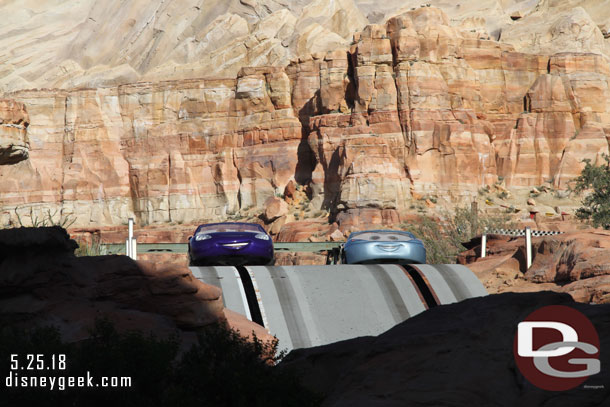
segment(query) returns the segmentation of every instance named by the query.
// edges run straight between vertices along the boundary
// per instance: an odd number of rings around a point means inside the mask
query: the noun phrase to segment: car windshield
[[[260,233],[262,232],[258,225],[244,224],[218,224],[216,225],[205,225],[200,228],[199,233],[208,233],[231,232],[247,232]]]
[[[406,231],[401,233],[392,231],[385,232],[379,231],[374,232],[366,232],[355,235],[351,240],[381,241],[382,242],[403,241],[407,241],[412,239],[415,237]]]

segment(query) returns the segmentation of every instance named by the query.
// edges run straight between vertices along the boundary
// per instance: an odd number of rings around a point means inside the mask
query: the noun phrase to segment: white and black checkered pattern
[[[532,231],[532,236],[536,237],[537,236],[542,236],[557,235],[562,234],[565,232],[549,231]]]
[[[525,230],[521,230],[501,229],[492,229],[485,232],[488,234],[506,235],[511,236],[524,236],[525,234]]]
[[[511,236],[525,236],[525,229],[518,230],[520,229],[492,229],[485,232],[488,234],[506,235]],[[531,234],[533,238],[534,237],[543,236],[548,236],[562,234],[565,232],[532,230]]]

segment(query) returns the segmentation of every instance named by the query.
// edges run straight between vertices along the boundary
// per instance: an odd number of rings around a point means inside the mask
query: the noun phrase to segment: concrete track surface
[[[331,266],[292,266],[190,267],[194,276],[204,282],[222,288],[225,307],[246,316],[251,320],[265,326],[280,342],[280,349],[290,349],[317,346],[361,336],[378,335],[405,320],[430,308],[474,297],[485,296],[487,292],[479,280],[467,267],[460,265],[335,265]]]

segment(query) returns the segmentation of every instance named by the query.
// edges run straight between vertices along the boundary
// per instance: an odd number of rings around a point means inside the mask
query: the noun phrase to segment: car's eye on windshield
[[[407,234],[389,233],[377,233],[379,232],[371,233],[366,232],[357,235],[349,240],[356,241],[407,241],[413,238]]]

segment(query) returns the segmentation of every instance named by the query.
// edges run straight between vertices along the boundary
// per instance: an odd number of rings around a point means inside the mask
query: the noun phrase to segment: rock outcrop
[[[606,25],[610,17],[610,9],[607,1],[589,0],[548,0],[540,2],[516,23],[505,26],[501,34],[502,40],[525,52],[552,54],[559,52],[592,52],[610,56],[610,44],[604,36]]]
[[[30,116],[30,160],[0,169],[0,220],[5,224],[49,211],[76,218],[75,226],[121,225],[134,214],[139,224],[186,223],[222,219],[248,211],[261,215],[266,199],[284,192],[290,182],[305,185],[313,210],[328,209],[343,231],[372,224],[394,225],[404,219],[415,196],[436,195],[453,202],[472,199],[480,187],[503,178],[507,187],[529,187],[549,182],[562,189],[580,171],[584,157],[597,162],[607,150],[610,133],[610,68],[607,58],[597,54],[563,53],[550,56],[519,53],[511,46],[491,40],[485,30],[451,25],[445,12],[433,7],[422,7],[389,19],[385,25],[369,25],[354,35],[351,47],[294,59],[287,67],[242,68],[235,79],[205,79],[133,84],[106,88],[67,90],[32,90],[10,93],[10,97],[25,104]]]
[[[606,321],[610,306],[576,304],[565,294],[544,292],[540,293],[493,295],[431,309],[409,319],[377,337],[363,337],[309,349],[293,350],[278,366],[298,369],[304,385],[324,395],[322,406],[420,406],[424,405],[535,406],[550,404],[558,406],[596,406],[606,404],[610,392],[605,385],[610,379],[610,371],[602,367],[610,361],[604,349],[610,345],[610,324]],[[588,378],[584,385],[564,392],[551,392],[534,387],[520,372],[515,363],[513,348],[517,324],[537,309],[550,305],[559,305],[572,307],[587,316],[595,327],[600,340],[601,372]]]
[[[361,30],[369,23],[384,24],[389,18],[430,5],[441,8],[455,25],[482,36],[513,45],[517,51],[550,54],[558,52],[595,52],[610,55],[610,13],[607,0],[463,0],[458,3],[436,0],[423,4],[418,0],[390,0],[382,2],[367,0],[175,0],[171,2],[160,0],[106,1],[84,0],[76,4],[67,0],[29,2],[4,2],[0,7],[0,15],[9,16],[0,28],[0,46],[4,51],[0,59],[0,92],[36,88],[105,87],[140,81],[181,80],[204,77],[235,76],[243,66],[285,66],[291,58],[348,47],[353,33]]]
[[[300,124],[290,106],[290,87],[287,75],[279,68],[244,69],[237,79],[138,84],[113,88],[61,92],[44,90],[22,92],[17,97],[28,105],[32,124],[28,130],[31,139],[38,141],[30,147],[30,160],[3,169],[1,185],[4,222],[15,217],[14,209],[36,202],[46,202],[33,210],[44,213],[48,210],[76,217],[81,225],[117,225],[135,214],[139,224],[179,222],[225,217],[241,208],[261,207],[267,198],[282,189],[295,172],[297,150],[301,135]],[[29,217],[28,207],[23,214]]]
[[[0,165],[11,165],[27,159],[29,152],[29,145],[26,132],[29,125],[29,118],[23,103],[15,102],[14,100],[0,99]]]
[[[299,53],[323,52],[348,44],[353,32],[362,29],[367,21],[352,0],[253,0],[249,1],[231,0],[224,1],[180,0],[169,2],[162,0],[136,0],[128,3],[118,0],[111,0],[100,3],[93,0],[85,0],[75,5],[70,1],[2,4],[0,14],[11,17],[0,28],[0,46],[4,51],[0,61],[0,91],[36,88],[106,87],[139,81],[179,80],[206,77],[234,77],[243,66],[282,66]]]
[[[7,229],[0,231],[0,319],[2,326],[29,328],[36,326],[54,325],[59,329],[64,341],[77,341],[86,337],[96,318],[105,317],[112,321],[119,330],[140,330],[144,332],[154,331],[157,336],[167,336],[178,333],[184,345],[195,343],[197,330],[210,324],[227,320],[245,335],[249,335],[253,329],[261,339],[267,340],[272,338],[253,324],[229,313],[225,316],[220,289],[202,283],[193,277],[188,268],[148,262],[136,262],[124,256],[74,257],[74,249],[78,246],[64,230],[58,227],[34,229],[30,228]]]
[[[532,238],[532,265],[527,269],[524,237],[512,238],[490,235],[486,258],[480,258],[480,238],[472,242],[472,248],[459,256],[460,263],[465,264],[478,276],[490,293],[499,293],[511,291],[520,292],[551,290],[570,294],[576,301],[590,303],[610,303],[610,267],[608,263],[610,252],[610,233],[605,231],[576,231],[558,235]]]

